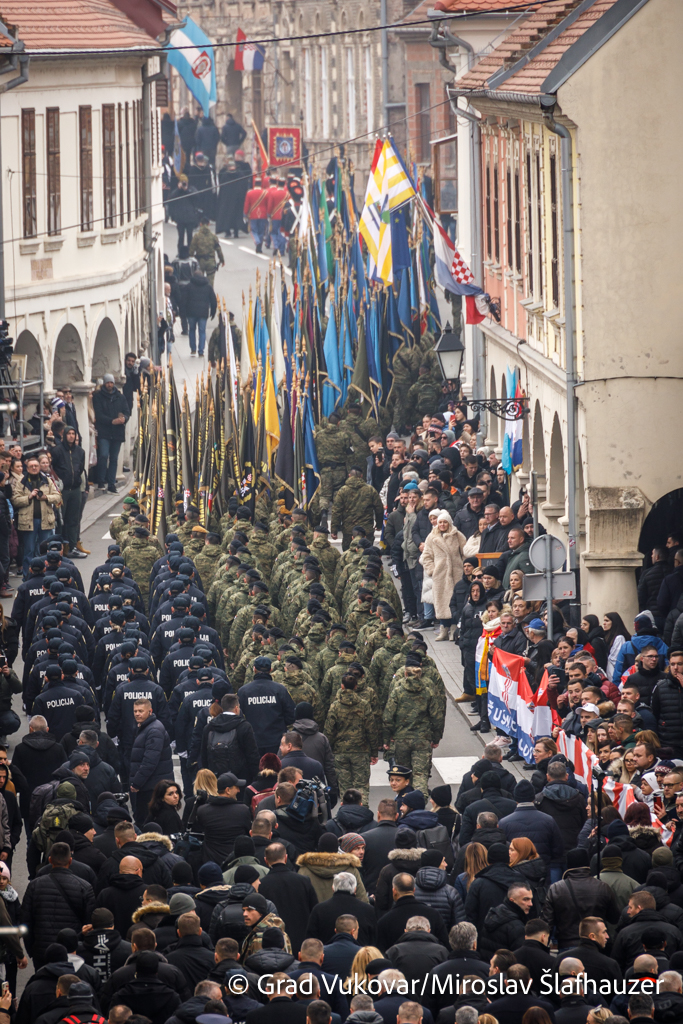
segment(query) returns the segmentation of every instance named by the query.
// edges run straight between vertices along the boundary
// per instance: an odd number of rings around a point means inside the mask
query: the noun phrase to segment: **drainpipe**
[[[470,192],[470,210],[472,245],[472,266],[475,276],[483,285],[483,246],[481,218],[482,214],[481,145],[480,118],[468,111],[459,108],[457,100],[450,99],[451,108],[456,116],[460,116],[471,122],[470,155],[472,188]],[[472,381],[474,398],[484,398],[486,394],[486,371],[483,333],[478,325],[472,325]],[[486,413],[483,409],[480,413],[480,433],[485,437],[487,432],[486,421]]]
[[[575,317],[576,302],[575,287],[575,251],[573,205],[573,150],[571,134],[567,128],[555,120],[551,109],[544,112],[544,122],[549,130],[561,138],[562,230],[563,234],[565,330],[566,358],[567,428],[568,467],[567,471],[569,568],[576,576],[576,595],[570,603],[571,626],[579,626],[581,618],[579,536],[577,489],[579,476],[578,469],[578,435],[576,387],[577,383]]]
[[[381,61],[382,95],[383,123],[387,130],[389,125],[389,65],[388,42],[388,33],[386,27],[388,23],[387,0],[381,0],[380,7],[380,23],[382,27],[381,36]]]
[[[2,164],[1,129],[0,131],[0,320],[5,320],[5,285],[4,262],[4,232],[2,186],[3,181]],[[10,57],[9,66],[14,70],[19,69],[19,75],[7,82],[0,85],[0,94],[7,92],[28,81],[29,56],[16,52]],[[21,42],[17,44],[23,50],[25,43]]]
[[[453,75],[457,75],[457,69],[450,61],[446,52],[447,47],[458,47],[465,50],[468,55],[468,70],[474,62],[474,48],[468,41],[460,37],[455,36],[445,27],[441,33],[442,23],[440,20],[434,23],[432,27],[432,33],[430,39],[430,45],[440,50],[439,59],[440,64]],[[431,12],[428,12],[428,17],[431,17]]]
[[[153,145],[152,128],[153,83],[165,78],[166,58],[164,54],[156,53],[149,57],[142,69],[143,144],[144,207],[146,211],[146,218],[143,230],[144,248],[147,255],[148,274],[147,283],[149,318],[149,349],[153,362],[157,362],[159,355],[157,351],[157,294],[155,238],[153,232],[153,215],[152,150]]]

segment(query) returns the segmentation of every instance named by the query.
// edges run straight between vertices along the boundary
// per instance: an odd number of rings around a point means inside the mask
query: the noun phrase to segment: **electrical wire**
[[[251,39],[217,42],[210,42],[211,48],[218,49],[230,47],[249,47],[330,38],[381,31],[388,31],[425,25],[433,25],[442,20],[451,23],[465,18],[471,19],[491,14],[489,10],[483,10],[450,15],[445,12],[443,19],[430,18],[407,22],[399,22],[383,25],[290,36],[274,36],[257,39]],[[53,51],[24,49],[21,55],[44,58],[52,58],[100,55],[106,56],[119,55],[130,55],[136,52],[146,52],[148,47],[129,47],[131,48],[54,50]],[[556,0],[528,0],[520,4],[511,4],[495,10],[496,16],[519,11],[531,11],[558,1]],[[165,46],[149,50],[153,53],[198,49],[195,43],[183,46]]]
[[[375,136],[379,137],[380,133],[419,116],[423,113],[449,104],[450,100],[445,100],[399,119],[392,120],[391,124],[351,138],[331,144],[313,154],[315,158],[334,151],[344,146]],[[19,236],[3,240],[3,245],[7,245],[17,242],[24,242],[43,237],[53,237],[46,230],[30,236]],[[184,196],[175,200],[171,198],[153,203],[149,206],[140,206],[138,216],[160,206],[181,200]],[[243,181],[251,180],[255,177],[269,176],[265,171],[252,173],[231,180],[230,185]],[[301,160],[291,160],[275,168],[276,173],[283,171],[289,166],[301,167]],[[61,227],[59,234],[72,230],[82,230],[81,222]],[[87,229],[88,234],[93,229],[95,225],[111,218],[102,216],[91,220],[92,228]],[[123,224],[117,224],[110,230],[122,230],[133,222],[132,218]],[[212,186],[204,189],[194,190],[193,196],[215,191]],[[18,172],[11,170],[7,170],[10,175]],[[146,181],[145,177],[141,175],[139,181]],[[115,216],[119,218],[121,210]],[[42,176],[46,176],[44,172],[40,172]],[[102,180],[99,175],[96,180]],[[67,177],[80,177],[75,175]]]

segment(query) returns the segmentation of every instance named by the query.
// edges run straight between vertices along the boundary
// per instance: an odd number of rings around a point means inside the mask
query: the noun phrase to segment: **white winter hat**
[[[450,525],[454,525],[450,514],[446,510],[442,510],[439,514],[437,519],[437,523],[442,521],[446,521]]]

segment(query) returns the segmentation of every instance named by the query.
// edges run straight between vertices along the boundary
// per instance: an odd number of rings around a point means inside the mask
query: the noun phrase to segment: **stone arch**
[[[499,433],[501,420],[496,415],[490,415],[488,426],[488,443],[497,447],[500,443]],[[491,367],[489,397],[492,401],[496,399],[496,383],[495,368]]]
[[[555,506],[564,506],[566,495],[564,444],[558,414],[554,415],[551,437],[549,483],[548,497],[551,504]]]
[[[544,431],[541,404],[537,401],[534,408],[533,427],[533,440],[531,468],[537,475],[538,500],[544,502],[547,490],[546,459]]]
[[[669,534],[675,534],[683,541],[683,487],[665,494],[656,500],[644,521],[641,529],[638,550],[645,555],[644,567],[651,565],[651,552],[653,547],[664,547]]]
[[[74,325],[67,323],[61,329],[58,335],[54,351],[53,368],[53,383],[55,387],[59,385],[71,385],[84,380],[84,362],[82,342],[78,331]]]
[[[35,336],[28,330],[23,330],[18,336],[14,346],[15,353],[22,355],[26,355],[26,366],[24,379],[29,380],[39,379],[43,371],[43,360],[41,348]]]
[[[119,341],[117,332],[111,320],[106,316],[99,325],[95,339],[93,350],[91,378],[95,380],[101,377],[106,373],[110,373],[118,377],[121,373],[121,362]]]

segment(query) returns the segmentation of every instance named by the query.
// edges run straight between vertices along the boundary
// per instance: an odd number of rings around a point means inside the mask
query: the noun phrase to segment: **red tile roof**
[[[515,28],[495,50],[485,57],[457,82],[458,90],[479,90],[488,88],[487,82],[495,72],[502,68],[511,68],[539,43],[566,17],[578,6],[581,0],[557,0],[540,8],[519,24]],[[538,94],[545,80],[564,54],[618,0],[596,0],[593,4],[533,58],[498,86],[496,91],[521,93]]]
[[[19,38],[24,42],[27,51],[66,49],[118,49],[138,47],[151,48],[158,44],[144,31],[132,22],[108,0],[0,0],[0,18],[9,26],[16,26]]]
[[[479,14],[489,12],[495,12],[499,10],[518,5],[519,0],[436,0],[432,5],[433,9],[445,12],[461,14],[472,13]],[[529,7],[532,8],[534,4],[529,3]]]

